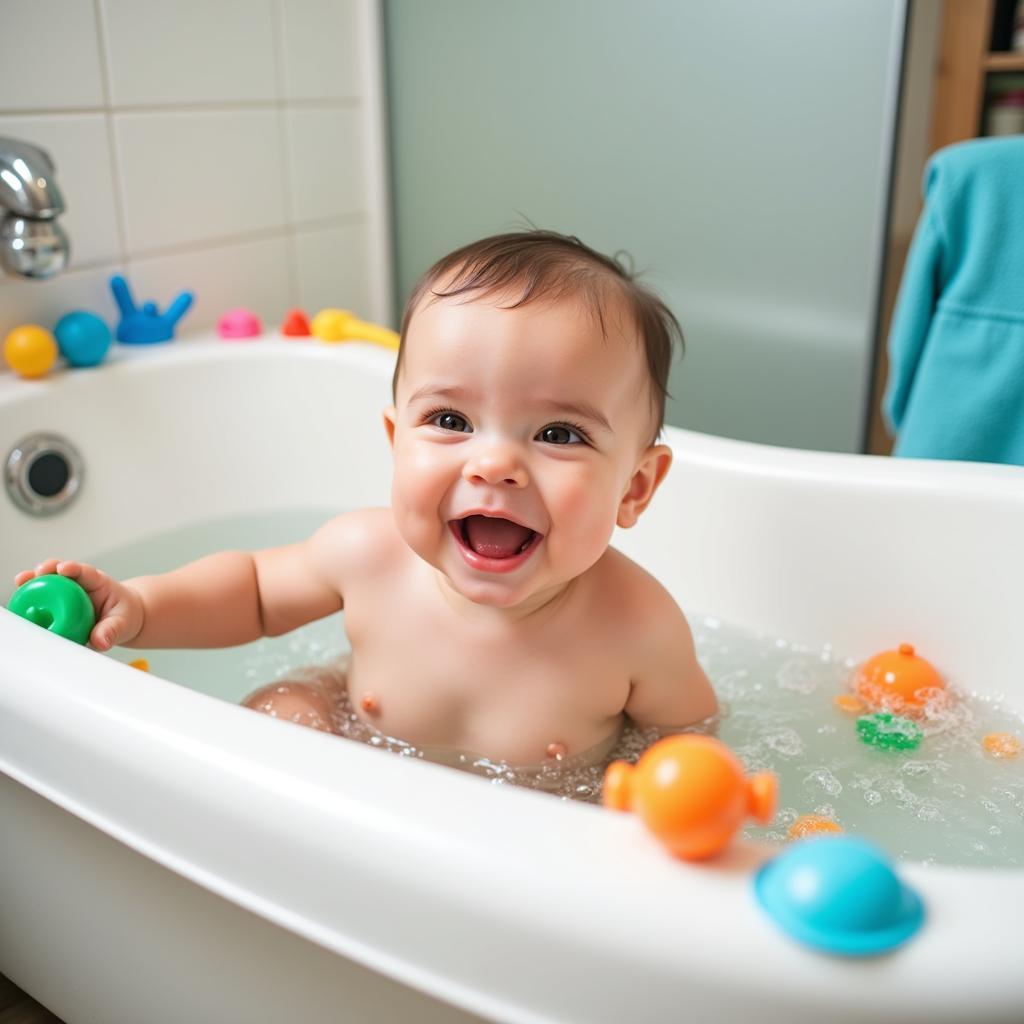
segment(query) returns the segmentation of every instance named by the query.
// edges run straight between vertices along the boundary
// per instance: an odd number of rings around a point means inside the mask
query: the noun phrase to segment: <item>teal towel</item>
[[[937,152],[929,162],[924,179],[925,204],[907,259],[889,339],[889,380],[882,408],[887,422],[896,435],[895,456],[1024,464],[1024,136],[960,143]]]

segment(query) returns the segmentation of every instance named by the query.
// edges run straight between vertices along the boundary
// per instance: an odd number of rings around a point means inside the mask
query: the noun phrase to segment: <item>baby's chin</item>
[[[442,569],[438,569],[446,585],[457,594],[478,607],[489,607],[500,610],[514,611],[518,609],[528,613],[543,607],[563,592],[569,581],[563,581],[540,588],[527,585],[511,585],[507,580],[502,582],[454,580]]]

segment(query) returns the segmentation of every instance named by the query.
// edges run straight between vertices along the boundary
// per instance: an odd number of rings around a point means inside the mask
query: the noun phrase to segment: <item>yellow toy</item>
[[[33,324],[23,324],[13,329],[7,334],[4,344],[4,358],[12,370],[23,378],[38,378],[44,376],[54,364],[58,355],[58,347],[53,335],[43,327]]]
[[[310,331],[313,336],[327,342],[356,341],[365,341],[396,350],[399,346],[399,334],[385,327],[358,319],[355,315],[346,310],[328,308],[322,310],[315,315],[310,325]]]

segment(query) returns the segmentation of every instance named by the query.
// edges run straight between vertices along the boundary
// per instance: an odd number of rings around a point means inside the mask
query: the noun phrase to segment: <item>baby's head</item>
[[[420,307],[445,298],[467,301],[500,298],[505,309],[516,309],[534,302],[570,302],[589,315],[605,340],[613,329],[633,340],[645,360],[649,393],[652,431],[649,441],[653,445],[659,438],[663,422],[668,377],[676,343],[682,348],[682,331],[675,316],[658,296],[638,282],[620,263],[584,245],[579,239],[549,231],[530,230],[487,237],[458,249],[439,260],[420,277],[407,299],[401,325],[401,341],[392,384],[392,395],[396,402],[412,320]],[[615,323],[608,323],[607,316],[619,316]]]
[[[617,263],[571,238],[543,230],[490,237],[455,251],[430,268],[413,289],[403,317],[401,346],[393,382],[394,405],[384,413],[395,454],[393,505],[400,530],[410,546],[473,602],[511,607],[547,599],[595,563],[605,551],[614,526],[632,527],[668,470],[672,453],[659,439],[674,343],[682,338],[678,323],[664,303]]]

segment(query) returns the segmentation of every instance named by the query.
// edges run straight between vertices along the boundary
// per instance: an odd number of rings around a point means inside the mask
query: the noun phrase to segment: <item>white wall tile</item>
[[[0,33],[0,109],[9,110],[98,107],[104,104],[97,29],[93,0],[24,0],[6,3],[2,6],[3,24]]]
[[[51,331],[58,320],[66,313],[77,310],[92,312],[104,319],[113,332],[116,327],[117,310],[109,289],[109,277],[113,270],[106,267],[79,271],[69,270],[54,278],[42,281],[13,277],[0,277],[0,340],[15,326],[25,323],[36,323]],[[0,358],[0,369],[7,365]]]
[[[68,211],[60,217],[60,223],[71,240],[71,266],[119,259],[121,255],[111,157],[106,117],[102,114],[42,115],[18,117],[0,117],[0,135],[9,135],[38,145],[50,154],[56,165],[56,181]]]
[[[112,104],[137,105],[276,99],[277,94],[272,0],[128,0],[102,0],[103,27],[106,40]]]
[[[238,110],[226,112],[119,114],[114,117],[129,249],[133,254],[159,247],[220,238],[283,226],[286,215],[278,114],[272,110]]]
[[[356,0],[282,0],[282,40],[285,96],[290,99],[336,99],[357,97],[360,90],[362,52],[358,22],[361,12]]]
[[[292,215],[297,222],[313,221],[364,211],[367,203],[364,171],[365,157],[363,146],[362,110],[289,109],[286,114],[288,121],[289,182]]]
[[[300,306],[311,316],[321,309],[329,307],[349,309],[361,317],[368,317],[370,308],[367,251],[366,224],[359,223],[320,231],[297,232],[293,240]]]
[[[182,332],[211,328],[228,307],[249,306],[275,329],[291,306],[301,305],[311,313],[330,304],[369,317],[371,300],[369,214],[375,195],[365,169],[365,117],[363,37],[369,26],[363,20],[373,0],[21,0],[8,13],[0,40],[0,131],[39,144],[53,154],[69,212],[61,219],[72,241],[72,267],[56,278],[41,282],[0,276],[0,336],[20,322],[39,322],[48,328],[73,308],[94,311],[116,328],[117,312],[109,291],[109,277],[120,270],[130,278],[138,301],[154,300],[162,309],[184,288],[196,292],[197,303],[182,323]],[[46,39],[42,54],[25,42]]]
[[[281,237],[172,255],[132,259],[127,276],[137,304],[152,299],[162,311],[180,291],[194,292],[195,303],[180,323],[180,332],[190,332],[214,327],[222,314],[230,308],[246,307],[263,319],[265,328],[277,328],[293,303],[289,289],[288,248],[286,238]]]

